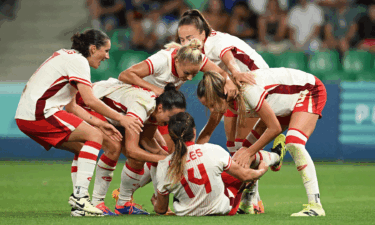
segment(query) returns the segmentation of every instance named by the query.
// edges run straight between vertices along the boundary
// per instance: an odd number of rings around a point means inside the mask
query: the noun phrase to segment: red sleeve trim
[[[220,58],[222,58],[224,54],[228,51],[233,50],[231,49],[235,48],[235,46],[232,46],[225,48],[221,51],[220,56]]]
[[[263,104],[265,97],[269,94],[265,91],[264,91],[261,96],[259,101],[255,109],[256,112],[258,112],[261,108]]]
[[[91,82],[81,78],[75,77],[69,77],[69,82],[75,81],[89,86],[92,87],[92,83]]]
[[[167,191],[161,192],[160,192],[157,188],[157,193],[164,196],[167,195],[171,194]]]
[[[232,159],[233,158],[229,157],[228,163],[226,167],[224,167],[224,171],[225,171],[229,170],[232,164]]]
[[[208,58],[205,56],[204,55],[203,63],[200,69],[201,72],[203,68],[204,68],[208,61]]]
[[[144,61],[148,64],[149,68],[149,72],[151,74],[149,75],[154,74],[154,69],[152,61],[149,59],[148,59]]]
[[[137,115],[131,112],[129,112],[125,115],[130,116],[132,116],[138,118],[143,125],[143,120]]]

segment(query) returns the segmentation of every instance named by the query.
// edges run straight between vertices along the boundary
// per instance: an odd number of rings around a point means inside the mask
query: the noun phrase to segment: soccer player
[[[242,88],[240,93],[236,99],[238,110],[234,110],[233,101],[227,101],[224,94],[223,87],[224,81],[221,76],[214,72],[209,72],[205,73],[203,78],[198,85],[197,94],[201,103],[212,110],[221,112],[228,109],[239,114],[239,118],[241,122],[245,115],[249,117],[260,117],[266,126],[261,134],[260,138],[247,148],[240,149],[234,156],[234,160],[241,166],[248,167],[250,157],[261,149],[282,131],[282,127],[277,117],[278,116],[287,120],[290,116],[289,123],[284,128],[289,127],[286,137],[286,148],[290,153],[294,160],[302,178],[308,197],[308,203],[304,209],[300,212],[292,214],[292,216],[326,216],[320,201],[319,187],[314,164],[310,156],[305,147],[306,142],[314,130],[318,119],[322,116],[322,111],[325,105],[327,98],[327,94],[324,85],[319,79],[312,75],[295,69],[281,68],[274,68],[270,69],[261,69],[251,72],[255,75],[256,85],[247,85]]]
[[[105,135],[110,136],[113,140],[120,141],[123,135],[113,126],[91,117],[86,111],[79,107],[71,107],[75,94],[79,91],[85,104],[99,113],[118,122],[121,126],[130,127],[135,130],[141,130],[141,124],[136,118],[122,115],[107,106],[94,96],[92,92],[92,85],[90,79],[90,66],[97,69],[101,62],[109,58],[109,52],[111,45],[109,37],[101,31],[91,29],[82,33],[78,33],[72,36],[72,50],[62,49],[57,51],[42,64],[30,78],[23,92],[17,109],[15,119],[20,130],[41,145],[48,151],[52,146],[62,149],[72,151],[78,155],[76,178],[74,193],[70,196],[69,201],[73,208],[77,208],[88,213],[102,214],[102,211],[94,207],[91,203],[88,196],[88,188],[95,166],[97,157]],[[62,109],[73,110],[78,117]],[[82,146],[78,153],[75,149],[78,145]],[[99,130],[88,124],[95,125]],[[89,123],[83,122],[83,118]]]
[[[144,186],[147,182],[143,184],[143,180],[147,179],[144,170],[145,162],[157,163],[160,160],[165,158],[168,153],[162,148],[158,144],[154,138],[158,125],[165,125],[173,115],[186,109],[186,100],[182,93],[176,90],[174,84],[170,83],[165,86],[164,91],[160,96],[156,96],[154,92],[134,85],[125,84],[115,79],[111,78],[108,80],[95,83],[93,90],[94,94],[106,104],[115,110],[123,114],[137,118],[144,126],[143,131],[139,133],[132,129],[125,129],[125,137],[122,151],[127,158],[126,163],[122,171],[119,198],[116,205],[115,214],[150,214],[138,207],[131,199],[134,192],[139,187]],[[103,204],[111,179],[102,179],[103,176],[112,178],[114,168],[109,165],[100,166],[99,162],[97,169],[97,174],[94,188],[93,201],[95,205]],[[109,122],[116,126],[119,124],[107,117]],[[144,151],[140,146],[149,151]],[[104,211],[110,211],[107,207]]]
[[[200,51],[202,43],[196,39],[184,46],[174,43],[167,44],[166,46],[169,50],[162,50],[149,57],[148,59],[129,68],[120,74],[119,79],[125,83],[137,85],[148,89],[159,95],[163,93],[163,89],[168,82],[173,83],[178,88],[185,82],[188,80],[192,80],[199,71],[215,71],[220,73],[223,77],[227,78],[228,74],[223,70],[218,67],[205,56]],[[162,126],[158,128],[166,141],[168,145],[168,150],[173,151],[173,143],[168,134],[168,130],[167,126]],[[226,92],[231,97],[235,96],[236,87],[231,80],[227,79],[227,82],[225,86]]]
[[[184,45],[193,39],[196,38],[203,43],[202,52],[214,63],[227,72],[232,74],[236,81],[242,81],[243,77],[249,79],[247,76],[243,76],[241,72],[247,72],[256,70],[260,68],[264,69],[269,67],[263,59],[258,53],[242,40],[232,35],[213,30],[199,10],[193,9],[185,12],[179,22],[176,37],[176,41]],[[239,126],[237,115],[228,110],[224,114],[224,127],[227,138],[227,147],[232,155],[241,148],[244,140],[254,126],[258,119],[254,118],[247,118],[245,127]],[[221,115],[217,113],[211,113],[208,121],[198,138],[197,143],[203,144],[208,142],[213,131],[212,127],[216,127],[220,122]],[[260,198],[258,190],[258,181],[254,188],[255,194],[252,196],[256,199],[250,199],[253,203],[255,208],[264,212],[263,204]]]
[[[181,216],[187,215],[192,216],[217,215],[234,215],[237,211],[238,204],[240,199],[242,182],[246,182],[253,181],[260,178],[267,170],[269,165],[273,165],[279,163],[280,158],[279,154],[262,151],[264,155],[264,161],[257,160],[254,164],[258,169],[251,169],[242,167],[232,160],[230,154],[221,147],[213,144],[195,144],[196,132],[194,120],[191,115],[185,112],[181,112],[170,118],[169,125],[169,132],[175,144],[175,151],[164,159],[158,163],[156,175],[157,196],[154,200],[154,209],[156,213],[163,214],[168,210],[169,194],[174,193],[174,199],[173,203],[176,215]]]

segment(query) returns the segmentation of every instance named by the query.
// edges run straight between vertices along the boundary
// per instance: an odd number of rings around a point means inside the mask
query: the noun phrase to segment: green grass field
[[[339,165],[335,163],[317,163],[317,170],[322,201],[327,217],[311,218],[291,218],[290,214],[302,210],[302,204],[307,203],[307,199],[301,179],[294,165],[287,162],[279,173],[270,171],[260,180],[260,194],[265,205],[266,214],[257,215],[238,215],[230,217],[192,217],[156,216],[151,206],[150,199],[154,189],[149,185],[137,191],[134,196],[135,200],[153,215],[149,216],[126,216],[116,217],[70,218],[70,208],[67,202],[72,191],[70,175],[70,162],[23,162],[0,161],[0,224],[77,224],[81,223],[94,224],[198,224],[202,225],[217,224],[374,224],[375,206],[375,164],[347,164]],[[113,210],[115,202],[111,197],[112,190],[119,187],[122,162],[118,166],[105,203]]]

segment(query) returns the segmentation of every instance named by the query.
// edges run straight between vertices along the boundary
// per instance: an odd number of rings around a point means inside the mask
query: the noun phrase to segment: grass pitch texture
[[[260,194],[265,206],[266,214],[256,215],[244,215],[211,217],[192,217],[156,216],[150,201],[153,189],[151,184],[138,190],[134,196],[136,203],[141,204],[147,211],[151,212],[152,216],[135,216],[71,218],[68,199],[72,191],[69,162],[50,162],[0,161],[0,224],[25,224],[29,225],[38,224],[125,224],[193,224],[197,225],[224,224],[347,224],[375,224],[375,164],[347,164],[339,165],[335,163],[317,163],[316,166],[321,194],[321,199],[327,216],[316,218],[293,218],[289,215],[302,210],[302,204],[307,204],[307,198],[302,181],[293,163],[286,163],[279,172],[269,171],[260,181]],[[115,201],[111,197],[112,190],[119,187],[121,170],[125,162],[119,162],[108,194],[105,200],[107,206],[114,210]],[[92,193],[93,183],[91,183],[90,193]]]

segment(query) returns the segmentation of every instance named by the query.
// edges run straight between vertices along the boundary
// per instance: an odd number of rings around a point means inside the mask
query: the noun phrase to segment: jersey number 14
[[[201,178],[196,178],[194,175],[194,168],[192,168],[188,169],[188,178],[189,182],[199,185],[204,185],[207,194],[211,192],[212,190],[208,175],[204,166],[203,163],[197,165],[199,171],[201,176]],[[190,187],[188,183],[185,178],[184,176],[181,180],[181,184],[182,184],[185,190],[189,197],[190,198],[194,198],[195,196]]]

